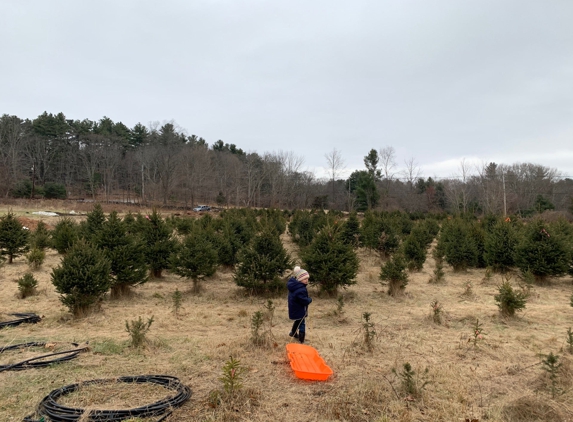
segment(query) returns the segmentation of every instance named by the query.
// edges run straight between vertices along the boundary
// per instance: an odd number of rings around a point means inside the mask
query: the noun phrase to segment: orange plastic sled
[[[316,349],[310,346],[302,344],[291,343],[286,345],[287,352],[291,367],[298,378],[308,380],[315,380],[322,381],[327,380],[329,376],[333,374],[332,370],[325,362]]]

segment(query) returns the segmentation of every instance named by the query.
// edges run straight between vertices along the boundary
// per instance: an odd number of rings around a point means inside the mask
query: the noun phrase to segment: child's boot
[[[300,343],[303,344],[305,339],[305,332],[300,332],[298,338]]]
[[[291,331],[288,335],[290,336],[288,337],[293,337],[298,339],[299,338],[299,334],[296,332]]]

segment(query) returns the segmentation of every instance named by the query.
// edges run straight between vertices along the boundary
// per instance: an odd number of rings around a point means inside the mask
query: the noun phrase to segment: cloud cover
[[[464,2],[458,0],[424,1],[306,1],[220,0],[151,2],[130,0],[89,2],[32,0],[24,2],[10,1],[0,3],[0,51],[3,62],[0,84],[0,112],[31,119],[44,112],[64,112],[68,118],[98,120],[104,115],[128,125],[174,120],[190,134],[201,136],[211,143],[219,139],[252,152],[288,150],[305,157],[305,165],[322,176],[326,153],[335,148],[343,153],[348,170],[363,167],[363,158],[371,148],[395,147],[398,167],[413,156],[426,176],[450,176],[463,156],[471,162],[533,162],[557,168],[567,175],[573,175],[573,14],[573,2],[520,0]]]

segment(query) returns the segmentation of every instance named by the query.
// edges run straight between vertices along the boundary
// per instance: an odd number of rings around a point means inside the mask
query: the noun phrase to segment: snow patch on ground
[[[58,214],[54,212],[40,211],[36,212],[32,212],[32,214],[46,216],[58,216]]]

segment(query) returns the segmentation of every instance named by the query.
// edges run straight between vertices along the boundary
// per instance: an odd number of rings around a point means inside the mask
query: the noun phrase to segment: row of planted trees
[[[352,284],[356,276],[354,264],[356,247],[364,247],[378,252],[383,260],[380,277],[389,284],[389,294],[396,295],[407,286],[408,278],[407,270],[418,271],[423,268],[431,243],[438,237],[434,253],[438,272],[442,272],[442,262],[448,264],[455,271],[462,271],[472,268],[485,268],[489,271],[504,273],[517,270],[527,283],[542,282],[551,277],[558,277],[568,274],[573,275],[573,227],[567,220],[546,221],[540,217],[532,219],[507,218],[491,215],[479,219],[472,216],[451,218],[442,214],[421,216],[417,214],[377,212],[367,212],[361,222],[354,213],[344,220],[340,214],[296,211],[288,228],[294,241],[300,246],[302,259],[311,273],[325,273],[317,282],[327,291],[335,291],[337,287]],[[328,280],[332,272],[345,275],[339,280]],[[327,257],[322,264],[315,264],[316,256]]]
[[[418,271],[423,268],[431,244],[438,235],[434,256],[439,267],[443,261],[457,271],[475,267],[487,268],[504,273],[517,267],[528,281],[539,281],[573,272],[573,227],[566,221],[546,222],[540,219],[528,221],[490,216],[480,219],[399,213],[367,212],[361,221],[355,212],[347,216],[336,212],[310,211],[283,212],[272,210],[239,209],[226,211],[216,216],[207,214],[197,219],[173,216],[164,219],[156,210],[149,215],[127,214],[122,220],[115,211],[106,216],[97,204],[82,223],[63,217],[51,232],[41,222],[31,235],[11,213],[0,219],[0,250],[11,260],[29,250],[28,257],[36,256],[49,246],[64,256],[60,266],[52,271],[52,280],[64,303],[76,314],[94,305],[109,290],[113,298],[128,294],[133,286],[146,282],[150,276],[161,277],[163,270],[169,270],[192,281],[194,291],[200,290],[200,281],[212,275],[221,267],[232,268],[234,283],[254,293],[284,290],[284,273],[295,264],[283,245],[281,236],[286,229],[299,248],[300,263],[312,274],[311,281],[328,294],[355,283],[359,266],[357,247],[376,251],[383,259],[380,278],[388,282],[390,295],[396,295],[406,287],[408,280],[407,270]]]
[[[492,216],[479,220],[465,220],[461,218],[447,220],[443,226],[437,248],[437,254],[456,270],[463,270],[469,268],[490,268],[494,271],[504,273],[516,269],[531,280],[542,282],[550,277],[558,277],[569,273],[573,275],[573,226],[563,218],[549,223],[540,218],[527,221],[515,218],[504,219]]]
[[[438,282],[443,276],[442,263],[446,262],[455,271],[464,271],[471,268],[485,268],[487,272],[507,273],[517,270],[521,278],[528,284],[545,282],[551,277],[559,277],[568,274],[573,275],[573,227],[568,221],[561,219],[551,222],[538,218],[527,221],[514,218],[500,218],[493,215],[482,219],[464,218],[459,217],[443,221],[438,240],[433,254],[436,262],[436,268],[430,282]],[[413,259],[414,255],[408,252],[410,240],[415,230],[405,240],[401,246],[382,267],[381,278],[390,284],[389,293],[394,295],[406,287],[408,280],[407,268],[418,269]],[[506,289],[509,284],[506,279]]]
[[[31,234],[11,212],[0,218],[0,249],[3,255],[8,255],[10,264],[15,257],[25,254],[29,261],[33,253],[38,250],[44,255],[45,248],[52,248],[63,255],[61,264],[52,270],[52,282],[62,297],[62,302],[75,314],[81,314],[99,302],[105,293],[110,292],[112,297],[119,297],[129,293],[133,287],[144,283],[151,277],[159,278],[166,269],[193,281],[194,290],[199,290],[201,280],[214,274],[219,266],[235,269],[234,279],[238,285],[253,290],[277,289],[279,277],[291,264],[290,258],[284,249],[279,237],[286,227],[285,217],[278,211],[266,210],[257,211],[233,210],[221,213],[220,219],[207,214],[199,219],[172,217],[164,218],[155,210],[150,215],[128,214],[121,219],[115,211],[105,216],[100,205],[96,205],[84,221],[78,223],[70,218],[62,218],[51,231],[41,221]]]

